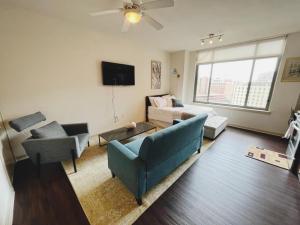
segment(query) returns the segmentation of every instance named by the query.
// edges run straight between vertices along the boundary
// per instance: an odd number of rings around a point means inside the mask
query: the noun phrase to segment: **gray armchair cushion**
[[[21,117],[16,119],[9,122],[10,127],[11,127],[17,131],[19,132],[40,122],[46,120],[46,117],[40,112],[36,112],[36,113]]]
[[[82,152],[80,150],[78,138],[77,136],[74,136],[70,137],[57,138],[35,139],[29,139],[25,140],[22,144],[27,154],[35,164],[37,162],[36,158],[38,152],[39,153],[41,158],[41,163],[48,163],[60,161],[67,160],[71,158],[71,150],[75,150],[76,156],[79,157]]]
[[[57,138],[68,137],[68,135],[61,125],[59,124],[55,121],[52,122],[40,128],[31,130],[32,137],[36,139],[45,138]]]

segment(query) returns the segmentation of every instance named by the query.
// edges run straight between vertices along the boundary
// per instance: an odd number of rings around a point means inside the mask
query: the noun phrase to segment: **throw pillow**
[[[177,99],[172,99],[173,107],[184,107],[184,106],[181,100]]]
[[[54,121],[42,127],[35,129],[34,129],[30,131],[32,135],[33,138],[55,138],[66,137],[68,136],[64,129],[63,128],[58,122]]]

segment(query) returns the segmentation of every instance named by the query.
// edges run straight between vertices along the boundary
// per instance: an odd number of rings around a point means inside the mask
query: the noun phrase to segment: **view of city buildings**
[[[270,72],[258,73],[254,74],[250,86],[248,82],[231,79],[221,79],[220,76],[212,77],[211,81],[211,85],[209,87],[210,78],[208,75],[200,76],[198,78],[197,88],[195,98],[196,101],[201,102],[214,103],[239,106],[244,106],[256,108],[266,108],[273,79],[274,73],[275,68],[271,68]],[[249,87],[249,92],[247,99],[247,93]]]

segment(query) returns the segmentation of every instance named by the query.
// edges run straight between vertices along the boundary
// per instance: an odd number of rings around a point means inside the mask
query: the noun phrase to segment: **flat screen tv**
[[[109,62],[102,61],[102,69],[103,85],[135,85],[135,67],[131,65],[120,64]]]

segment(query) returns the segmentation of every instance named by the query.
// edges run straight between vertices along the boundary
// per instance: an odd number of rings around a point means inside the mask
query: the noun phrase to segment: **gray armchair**
[[[32,137],[29,138],[22,143],[25,150],[30,159],[38,166],[38,173],[40,176],[40,165],[42,164],[62,161],[72,159],[75,173],[77,172],[76,163],[76,158],[79,158],[85,149],[88,144],[89,147],[89,136],[88,127],[87,123],[69,124],[60,125],[55,120],[53,122],[44,126],[40,128],[31,130]]]

